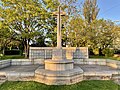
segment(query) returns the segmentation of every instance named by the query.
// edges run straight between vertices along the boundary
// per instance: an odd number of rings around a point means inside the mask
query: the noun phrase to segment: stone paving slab
[[[35,72],[35,70],[41,65],[21,65],[23,66],[19,65],[21,66],[11,66],[1,69],[0,68],[0,72]]]
[[[107,66],[103,65],[77,65],[81,67],[81,70],[82,68],[84,72],[100,72],[109,71],[114,72],[115,71],[120,72],[120,70],[118,69]]]
[[[94,65],[76,65],[82,68],[81,69],[85,72],[106,72],[104,71],[109,72],[109,71],[112,72],[116,72],[114,71],[120,72],[120,70],[118,69],[113,68],[108,66]],[[1,69],[0,70],[1,74],[3,72],[35,72],[35,70],[41,65],[21,65],[23,66],[19,65],[21,66],[11,66]]]

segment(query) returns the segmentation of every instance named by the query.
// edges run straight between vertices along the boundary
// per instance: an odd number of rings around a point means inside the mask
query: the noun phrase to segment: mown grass
[[[18,82],[20,81],[14,82],[10,82],[8,81],[3,84],[0,86],[0,90],[120,90],[120,85],[118,85],[111,81],[105,81],[94,80],[90,81],[83,81],[79,83],[72,85],[67,85],[57,86],[51,85],[53,86],[38,83],[36,82],[31,82],[33,81],[29,82]]]
[[[96,58],[101,59],[109,59],[116,60],[120,60],[120,57],[111,57],[99,56],[90,55],[89,58],[91,58],[98,59]]]
[[[24,57],[25,56],[17,55],[7,55],[0,57],[0,60],[11,59],[23,59]]]

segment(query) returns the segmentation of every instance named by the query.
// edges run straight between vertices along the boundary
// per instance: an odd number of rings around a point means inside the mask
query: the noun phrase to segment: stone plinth
[[[45,69],[48,70],[57,71],[70,70],[74,68],[73,63],[73,61],[71,60],[45,60]]]
[[[65,57],[63,57],[63,50],[61,49],[56,48],[52,50],[52,60],[60,60],[58,61],[65,59]]]
[[[55,71],[47,70],[42,67],[39,67],[35,72],[35,81],[42,83],[44,83],[48,85],[67,85],[74,84],[83,80],[83,71],[80,67],[76,66],[72,69],[70,70],[59,71]]]

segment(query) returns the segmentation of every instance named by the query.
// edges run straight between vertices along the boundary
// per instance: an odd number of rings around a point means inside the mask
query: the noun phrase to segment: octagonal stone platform
[[[48,70],[44,69],[44,67],[39,67],[35,72],[35,81],[47,84],[48,85],[68,85],[73,84],[79,82],[83,80],[83,70],[78,66],[74,66],[74,68],[69,70],[58,71]]]

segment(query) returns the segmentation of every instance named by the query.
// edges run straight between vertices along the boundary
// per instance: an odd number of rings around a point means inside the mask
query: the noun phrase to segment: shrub
[[[109,48],[105,48],[107,49],[103,49],[102,53],[107,57],[112,57],[114,54],[114,50]]]

